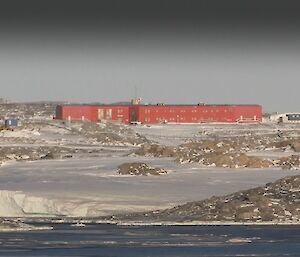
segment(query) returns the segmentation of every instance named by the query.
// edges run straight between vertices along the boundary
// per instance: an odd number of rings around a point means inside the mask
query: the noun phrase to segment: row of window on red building
[[[262,122],[262,107],[259,105],[59,105],[56,109],[56,119],[76,121],[77,120],[82,120],[94,122],[103,122],[112,121],[126,124],[135,123],[149,124],[166,123],[192,123],[215,122],[226,122],[231,123],[247,121]]]

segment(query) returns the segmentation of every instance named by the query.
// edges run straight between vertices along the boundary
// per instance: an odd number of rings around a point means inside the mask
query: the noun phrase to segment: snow
[[[91,149],[101,146],[102,152],[93,157],[84,154],[71,159],[12,162],[5,163],[0,169],[0,216],[4,217],[37,216],[51,216],[60,215],[88,217],[93,216],[110,215],[122,212],[127,212],[162,209],[191,201],[201,200],[213,196],[223,195],[263,185],[289,175],[299,175],[300,171],[284,171],[280,169],[231,169],[210,167],[204,168],[197,164],[186,164],[182,165],[169,158],[157,158],[133,156],[127,156],[133,148],[126,146],[105,146],[97,144],[93,145],[83,137],[72,133],[64,127],[47,125],[34,129],[22,129],[14,132],[6,131],[0,133],[0,137],[27,138],[39,140],[38,143],[32,144],[17,141],[5,142],[1,145],[34,147],[43,146],[59,146]],[[168,125],[138,126],[131,127],[137,132],[162,144],[175,145],[182,143],[188,139],[210,138],[212,132],[220,137],[225,137],[229,135],[243,135],[249,133],[249,126],[256,134],[275,133],[278,129],[274,126],[258,125],[219,125],[213,124],[182,125],[166,124]],[[117,175],[117,168],[120,164],[129,162],[142,162],[154,167],[163,168],[171,172],[163,176],[123,176]],[[265,153],[257,152],[248,153],[252,155],[263,154],[265,156],[284,156],[290,153],[269,151]],[[23,159],[27,158],[25,153]]]
[[[92,216],[107,215],[127,211],[139,211],[165,208],[190,201],[199,200],[215,195],[222,195],[264,184],[286,176],[300,174],[299,171],[283,171],[279,169],[252,170],[240,169],[235,170],[210,168],[202,168],[197,164],[180,165],[175,163],[172,159],[166,158],[159,159],[142,157],[124,157],[121,153],[111,157],[105,157],[74,159],[11,163],[0,169],[0,186],[2,190],[0,196],[0,216],[54,215],[81,216]],[[132,162],[138,161],[145,162],[155,167],[161,167],[173,171],[166,176],[133,177],[116,175],[118,165],[127,161]]]
[[[5,130],[0,132],[0,137],[9,138],[30,138],[39,137],[40,135],[40,134],[38,131],[34,130],[21,129],[23,130],[7,131]]]
[[[33,196],[29,196],[19,191],[14,191],[0,190],[0,216],[5,217],[16,217],[25,216],[30,213],[33,214],[40,214],[54,215],[59,214],[54,202],[50,200],[39,197]]]
[[[133,126],[132,129],[138,133],[143,135],[150,139],[158,142],[162,144],[171,145],[177,145],[183,143],[187,140],[196,139],[202,139],[211,138],[212,135],[217,136],[220,138],[224,137],[223,138],[235,136],[248,135],[252,133],[256,135],[276,134],[279,128],[277,124],[221,124],[219,123],[215,124],[209,123],[211,124],[160,124],[148,126],[143,125],[141,126]],[[296,124],[285,124],[284,126],[280,126],[280,130],[284,132],[287,131],[291,132],[292,130],[296,138],[300,132],[300,126]]]

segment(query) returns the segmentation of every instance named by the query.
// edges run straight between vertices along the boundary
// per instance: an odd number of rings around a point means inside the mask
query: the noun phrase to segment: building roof
[[[61,104],[58,106],[89,106],[93,107],[98,106],[116,106],[125,107],[132,106],[151,107],[189,107],[204,106],[209,107],[226,106],[230,107],[239,106],[254,106],[261,107],[261,105],[257,104],[141,104],[137,105],[127,104]]]

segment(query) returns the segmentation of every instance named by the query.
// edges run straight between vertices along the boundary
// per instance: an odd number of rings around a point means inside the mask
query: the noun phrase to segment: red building
[[[121,123],[128,124],[130,123],[129,116],[129,105],[60,105],[56,107],[56,119],[67,120],[83,120],[95,122],[115,121]]]
[[[204,105],[199,105],[58,105],[56,111],[56,119],[67,120],[85,120],[93,122],[102,122],[111,121],[125,124],[129,124],[133,122],[138,122],[144,124],[169,123],[194,123],[217,122],[233,123],[240,122],[262,122],[262,107],[259,105]]]

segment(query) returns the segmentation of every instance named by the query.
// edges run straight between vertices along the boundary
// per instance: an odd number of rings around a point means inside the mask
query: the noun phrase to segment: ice
[[[135,148],[131,146],[105,146],[93,141],[89,141],[81,135],[74,133],[58,123],[52,124],[32,124],[25,129],[17,130],[13,132],[5,131],[0,136],[3,141],[2,146],[24,147],[61,146],[74,149],[102,149],[97,155],[81,154],[68,159],[28,161],[26,152],[20,156],[22,160],[5,163],[0,170],[0,216],[4,217],[35,216],[54,216],[61,215],[83,217],[110,215],[126,212],[162,209],[191,201],[201,200],[213,196],[219,196],[263,185],[286,176],[300,174],[300,171],[283,170],[279,168],[261,169],[235,169],[208,167],[204,167],[196,163],[192,164],[178,164],[171,158],[157,158],[127,155]],[[132,127],[137,132],[162,144],[175,145],[188,140],[216,137],[222,137],[248,134],[250,129],[252,133],[261,134],[276,133],[277,129],[275,125],[243,125],[197,124],[185,125],[167,124],[165,125],[141,126]],[[117,174],[117,168],[121,163],[142,162],[154,167],[161,168],[169,171],[167,175],[161,176],[121,176]],[[259,154],[269,157],[286,155],[290,153],[269,151],[259,152],[248,153],[253,156]],[[7,141],[9,137],[36,139],[35,143],[31,144],[26,141]],[[295,134],[300,129],[295,128]],[[293,129],[293,125],[286,128]]]
[[[5,217],[18,217],[25,216],[30,214],[49,215],[55,215],[59,214],[54,202],[50,200],[44,198],[33,196],[29,196],[21,192],[17,191],[12,191],[2,190],[0,193],[0,216]]]
[[[115,213],[161,209],[190,201],[200,200],[216,195],[222,195],[258,186],[285,176],[299,174],[299,171],[283,171],[279,169],[233,169],[202,168],[197,164],[190,164],[184,165],[176,164],[171,158],[164,158],[160,159],[143,157],[130,157],[117,155],[113,157],[103,157],[42,161],[15,163],[8,164],[0,169],[0,186],[2,190],[0,196],[1,209],[0,216],[42,215],[92,216],[111,215]],[[117,166],[126,161],[140,161],[148,163],[152,166],[164,168],[173,171],[167,175],[143,177],[117,176]]]

